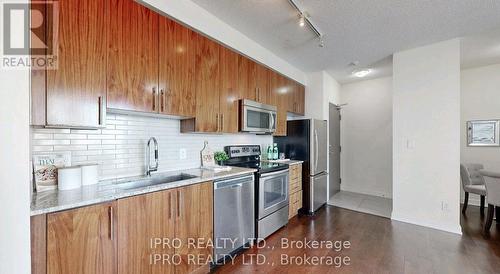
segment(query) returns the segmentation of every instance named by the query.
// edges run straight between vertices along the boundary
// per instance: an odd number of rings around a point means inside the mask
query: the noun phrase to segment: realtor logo
[[[1,67],[4,69],[57,69],[57,55],[58,7],[58,3],[50,1],[32,1],[28,4],[24,3],[18,3],[14,2],[2,3],[2,41],[2,54]]]

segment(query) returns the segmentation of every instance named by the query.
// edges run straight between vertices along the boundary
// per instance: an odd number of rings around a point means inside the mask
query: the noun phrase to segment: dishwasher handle
[[[216,181],[214,185],[214,189],[218,189],[231,188],[241,186],[246,183],[253,183],[254,181],[254,176],[253,175],[249,176],[231,179],[226,180]]]

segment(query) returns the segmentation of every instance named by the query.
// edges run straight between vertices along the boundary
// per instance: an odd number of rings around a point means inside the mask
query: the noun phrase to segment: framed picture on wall
[[[499,136],[500,124],[500,120],[479,120],[475,121],[467,121],[468,146],[500,146]]]

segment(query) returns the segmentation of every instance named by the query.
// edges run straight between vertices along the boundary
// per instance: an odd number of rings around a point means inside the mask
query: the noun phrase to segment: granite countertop
[[[152,178],[159,177],[179,175],[181,173],[197,176],[195,178],[179,181],[128,189],[124,189],[120,184],[146,180],[148,178],[143,176],[137,177],[102,181],[95,185],[82,187],[77,189],[60,191],[54,190],[37,193],[32,193],[31,204],[31,216],[75,208],[95,204],[106,202],[122,198],[163,190],[185,186],[220,179],[254,173],[255,169],[234,167],[229,171],[215,172],[211,170],[199,168],[153,174]]]
[[[301,164],[305,161],[297,160],[262,160],[263,162],[280,163],[291,165]]]

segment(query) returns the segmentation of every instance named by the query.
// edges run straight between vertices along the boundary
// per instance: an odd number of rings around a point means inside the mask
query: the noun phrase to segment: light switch
[[[187,153],[186,149],[180,149],[179,152],[179,157],[182,161],[183,160],[187,158]]]
[[[408,139],[407,142],[407,149],[411,150],[415,149],[416,144],[415,140],[412,140]]]

